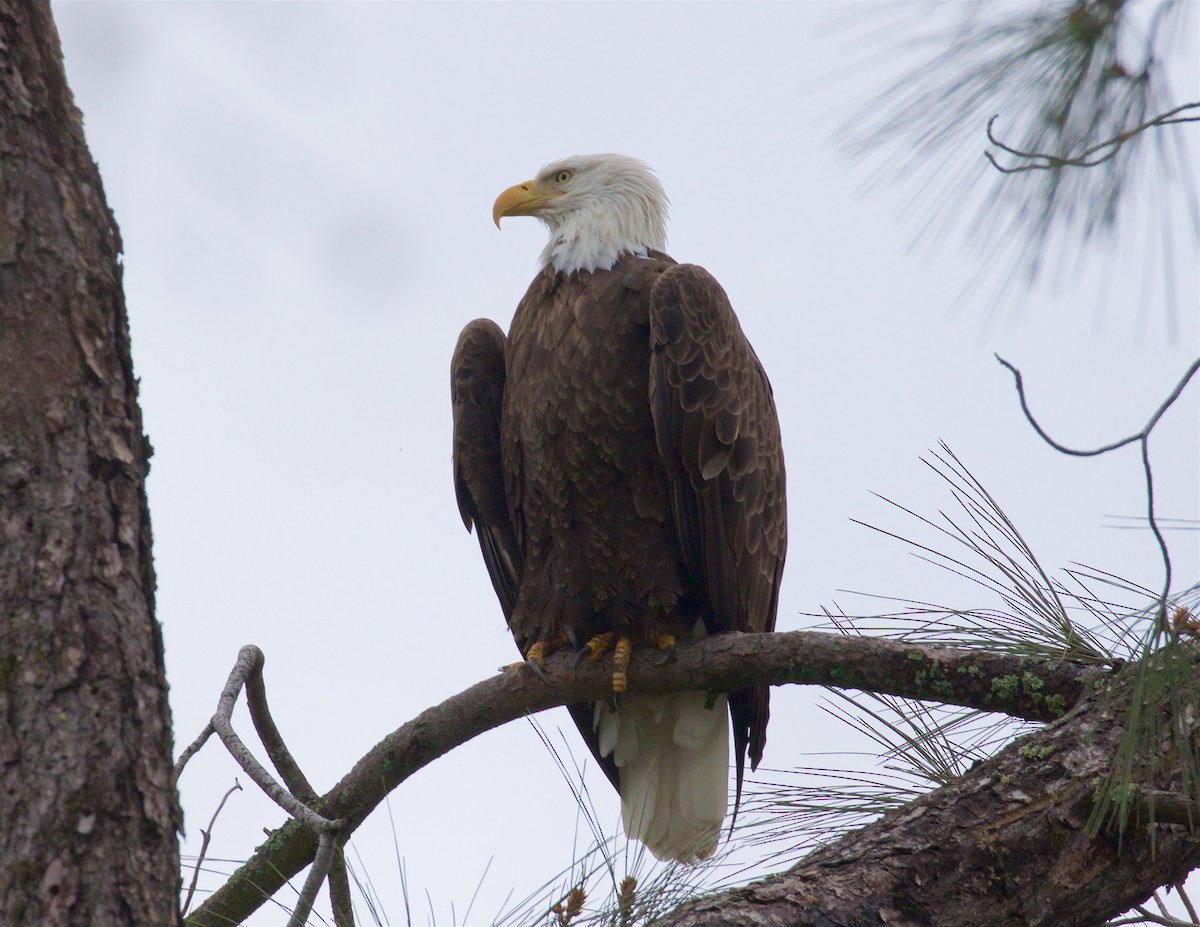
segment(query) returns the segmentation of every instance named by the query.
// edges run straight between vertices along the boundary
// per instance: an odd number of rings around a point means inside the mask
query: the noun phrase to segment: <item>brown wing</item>
[[[451,379],[453,414],[453,464],[456,495],[461,516],[468,530],[474,527],[491,580],[507,620],[511,618],[516,602],[522,568],[522,560],[507,506],[500,452],[500,428],[502,399],[505,382],[505,354],[507,339],[497,324],[485,318],[468,323],[460,335],[452,359]]]
[[[460,513],[468,530],[475,529],[487,569],[503,611],[510,626],[523,570],[523,559],[516,529],[510,516],[500,448],[501,409],[506,376],[505,359],[507,338],[497,324],[482,318],[467,325],[460,336],[452,359],[453,463],[456,494]],[[619,788],[618,772],[611,755],[602,756],[593,723],[593,704],[581,703],[567,706],[583,738],[613,786]],[[517,641],[522,654],[533,641]],[[508,484],[518,483],[514,476]]]
[[[659,450],[670,482],[675,520],[690,578],[706,593],[713,633],[728,631],[764,632],[774,630],[780,581],[786,550],[785,473],[778,420],[768,379],[735,317],[725,292],[711,275],[695,265],[679,265],[661,274],[650,296],[651,351],[650,398]],[[730,693],[729,702],[733,724],[739,798],[747,751],[753,769],[761,759],[769,713],[769,687],[761,686]]]

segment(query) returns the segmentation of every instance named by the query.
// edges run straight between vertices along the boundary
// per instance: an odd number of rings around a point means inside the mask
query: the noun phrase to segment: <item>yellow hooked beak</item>
[[[562,191],[551,188],[542,181],[531,180],[513,186],[503,191],[495,201],[493,209],[493,221],[500,228],[500,218],[508,216],[523,216],[536,215],[540,207],[547,202],[563,195]]]

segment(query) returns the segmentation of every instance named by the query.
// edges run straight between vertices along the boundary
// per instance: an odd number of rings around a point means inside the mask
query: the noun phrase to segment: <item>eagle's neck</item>
[[[608,200],[586,203],[566,214],[548,217],[544,220],[549,227],[550,239],[541,255],[541,266],[551,265],[560,272],[608,270],[626,253],[645,257],[650,250],[664,251],[666,246],[665,220],[660,211],[639,198],[631,197],[625,200]]]

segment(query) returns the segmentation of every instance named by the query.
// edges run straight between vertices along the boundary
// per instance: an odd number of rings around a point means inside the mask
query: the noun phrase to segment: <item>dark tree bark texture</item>
[[[180,813],[171,778],[172,744],[160,629],[154,615],[154,579],[144,484],[150,447],[143,435],[121,284],[120,241],[65,78],[59,40],[47,0],[0,0],[0,922],[11,925],[164,925],[178,922],[179,865],[177,835]]]
[[[1120,839],[1110,834],[1090,837],[1085,828],[1099,784],[1112,767],[1124,730],[1124,709],[1132,689],[1134,671],[1131,667],[1114,683],[1113,692],[1092,694],[1063,719],[1016,741],[962,777],[859,830],[812,852],[791,870],[747,886],[690,902],[658,922],[663,927],[712,927],[734,923],[759,927],[965,927],[1097,927],[1141,902],[1159,887],[1181,881],[1200,864],[1200,835],[1187,822],[1197,820],[1198,808],[1170,787],[1177,773],[1167,764],[1145,775],[1142,794],[1153,790],[1170,811],[1156,814],[1156,820],[1173,819],[1182,823],[1149,825],[1146,808]]]

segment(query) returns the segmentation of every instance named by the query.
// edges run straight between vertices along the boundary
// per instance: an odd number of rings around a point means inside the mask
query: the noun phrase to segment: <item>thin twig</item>
[[[1104,927],[1131,927],[1131,925],[1142,925],[1148,922],[1146,916],[1140,913],[1131,917],[1124,917],[1106,922]]]
[[[1159,910],[1161,916],[1153,917],[1155,923],[1166,925],[1166,927],[1192,927],[1196,923],[1193,912],[1193,921],[1185,921],[1172,915],[1169,911],[1160,894],[1160,890],[1157,890],[1151,895]]]
[[[1193,924],[1200,924],[1200,918],[1195,907],[1192,903],[1185,889],[1183,882],[1179,881],[1172,885],[1192,920]]]
[[[204,745],[215,730],[210,721],[205,727],[197,738],[182,752],[173,769],[172,779],[176,786],[183,769],[189,761]]]
[[[1193,927],[1192,923],[1181,920],[1168,915],[1162,915],[1156,914],[1143,906],[1137,906],[1133,909],[1137,916],[1125,917],[1106,922],[1105,927],[1124,927],[1124,925],[1134,925],[1153,924],[1162,927]]]
[[[1036,420],[1029,407],[1025,393],[1022,375],[1015,366],[997,354],[996,359],[1013,374],[1022,410],[1027,420],[1041,438],[1054,449],[1066,455],[1082,457],[1097,456],[1136,442],[1141,444],[1141,454],[1146,486],[1148,522],[1159,547],[1164,566],[1164,584],[1159,600],[1160,621],[1165,618],[1172,577],[1172,568],[1168,546],[1155,517],[1153,480],[1148,448],[1148,437],[1165,412],[1177,399],[1200,368],[1200,358],[1191,364],[1171,393],[1157,408],[1146,424],[1139,432],[1120,440],[1096,449],[1082,450],[1066,447],[1051,437]]]
[[[1179,113],[1200,108],[1200,102],[1190,102],[1158,115],[1135,127],[1090,147],[1077,156],[1061,156],[1043,152],[1022,151],[1006,144],[995,136],[993,126],[999,115],[992,115],[987,124],[987,137],[991,143],[1006,153],[1031,163],[1008,167],[1001,165],[990,152],[985,151],[985,156],[995,169],[1002,173],[1013,174],[1036,170],[1051,170],[1069,166],[1086,168],[1100,165],[1114,157],[1126,142],[1150,128],[1154,127],[1200,121],[1200,116],[1178,116]],[[1089,160],[1105,149],[1111,149],[1093,160]]]
[[[206,854],[217,818],[227,801],[234,791],[243,790],[240,784],[235,778],[235,784],[224,795],[213,814],[207,830],[201,829],[202,843],[196,861],[192,877],[184,903],[180,912],[181,916],[186,915],[192,901],[196,888],[201,867]]]

